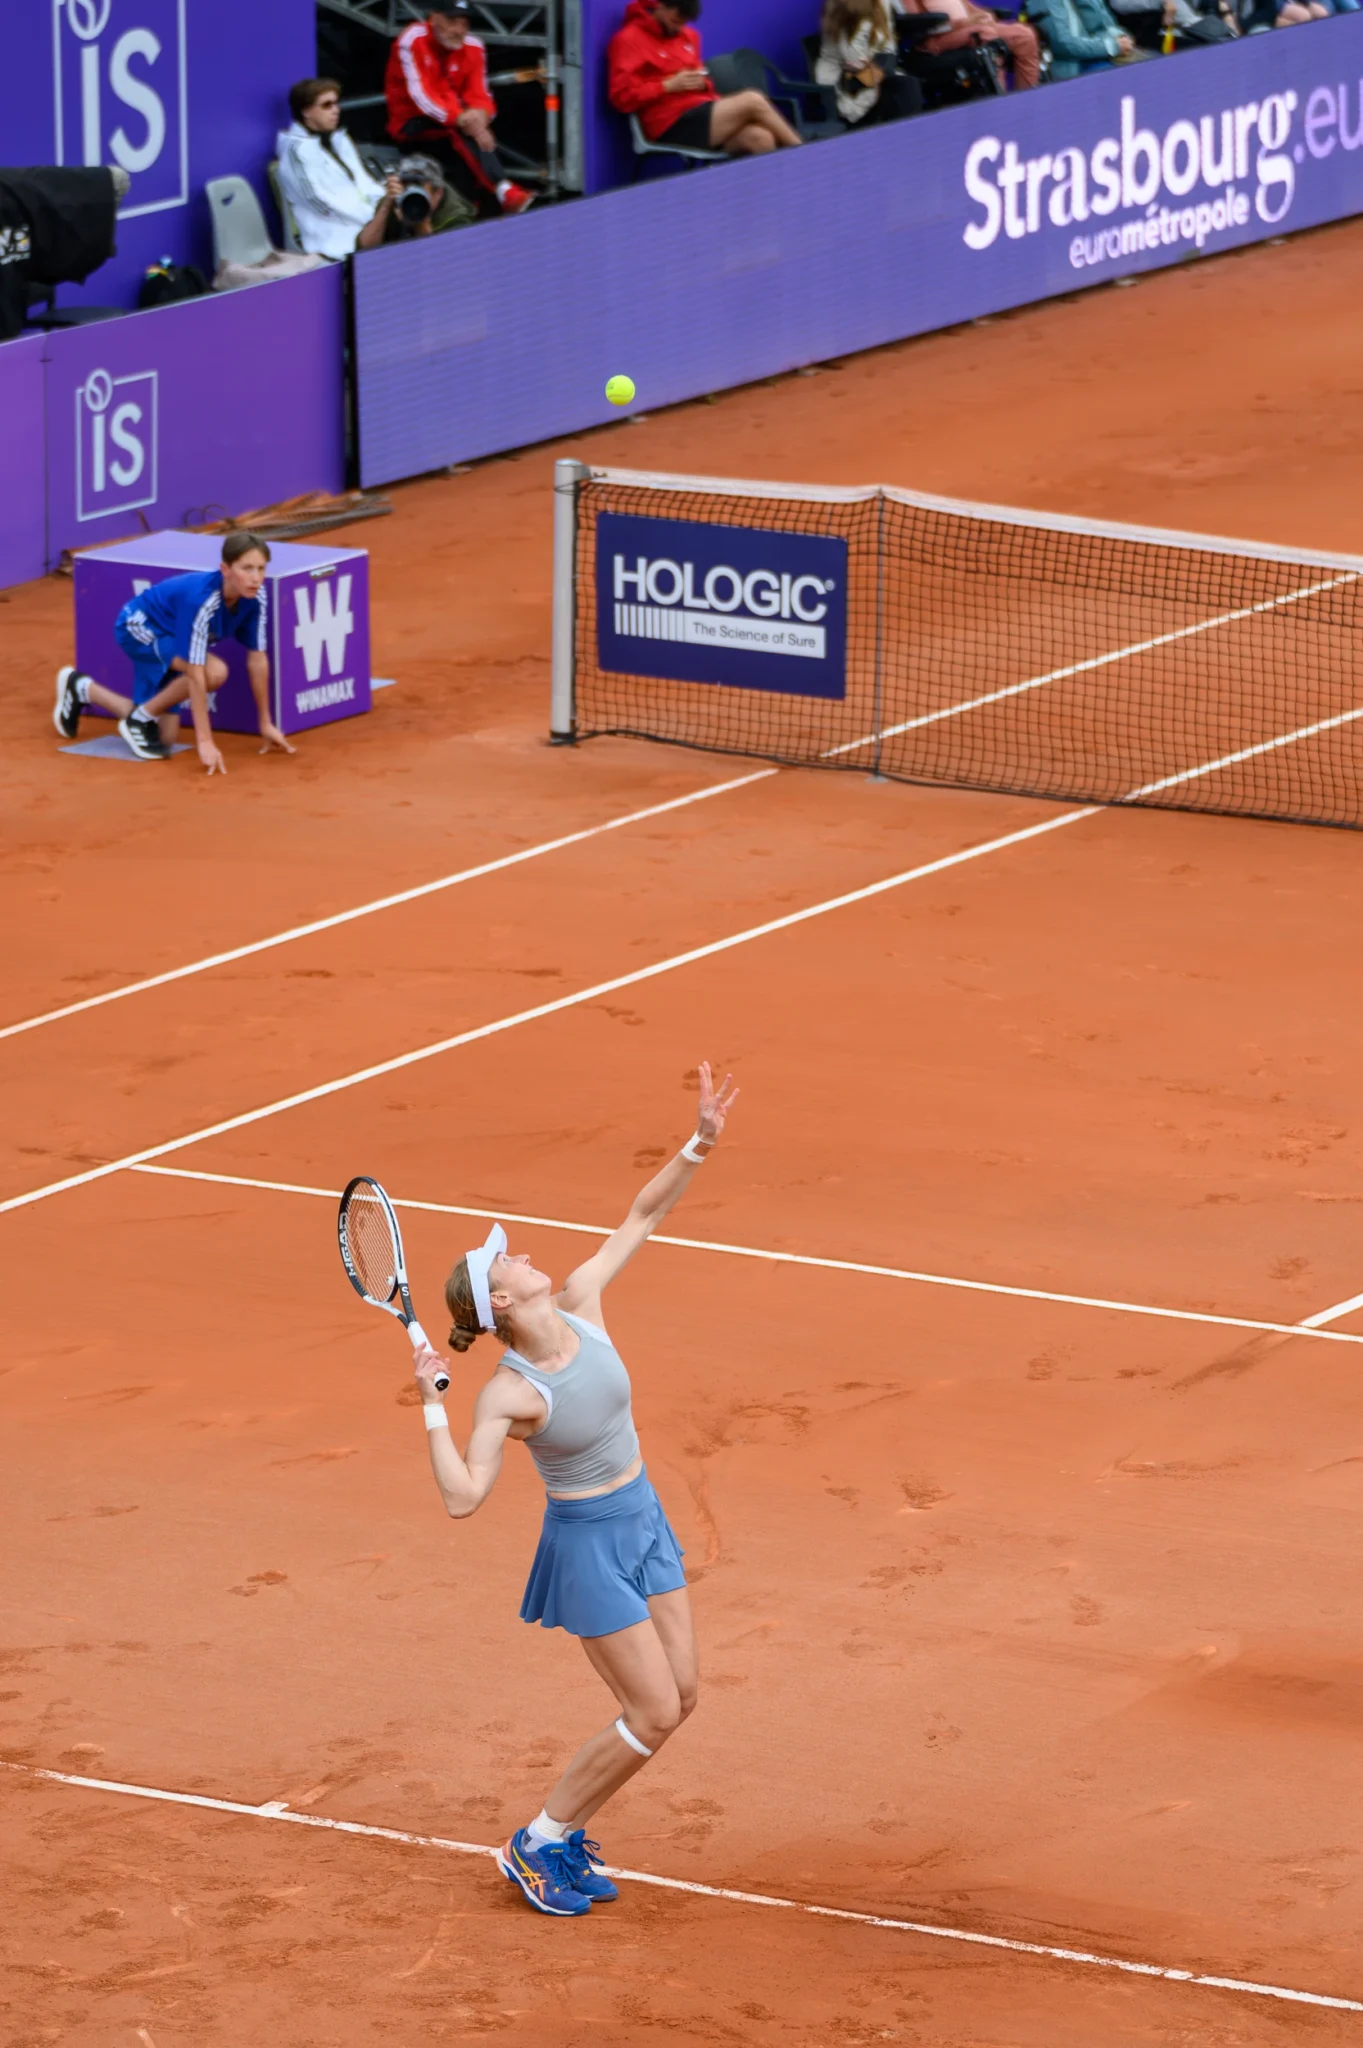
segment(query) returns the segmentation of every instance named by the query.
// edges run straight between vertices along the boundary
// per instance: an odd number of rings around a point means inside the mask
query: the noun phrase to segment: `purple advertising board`
[[[367,712],[371,708],[368,555],[357,550],[274,543],[265,586],[274,720],[286,734]],[[76,664],[107,687],[129,695],[133,667],[114,639],[114,624],[123,606],[156,582],[187,571],[217,568],[222,538],[173,532],[156,533],[75,559]],[[214,694],[211,710],[215,728],[235,732],[257,732],[257,715],[246,669],[246,650],[234,639],[223,639],[213,649],[227,663],[228,679]]]
[[[46,567],[45,536],[46,490],[43,404],[44,370],[42,337],[17,340],[0,347],[0,525],[0,588],[42,576]]]
[[[287,87],[316,69],[315,0],[236,0],[229,10],[198,0],[9,0],[3,11],[4,66],[0,69],[0,149],[9,165],[120,164],[131,176],[131,188],[120,208],[117,256],[82,287],[61,287],[58,302],[133,306],[143,269],[164,255],[211,270],[211,236],[203,187],[208,178],[238,173],[250,179],[272,219],[265,174],[277,131],[288,122]]]
[[[578,204],[354,259],[361,477],[367,486],[581,429],[617,416],[603,394],[612,373],[631,375],[645,410],[1037,300],[1363,211],[1363,13],[1316,22],[1301,33],[1261,35],[1028,93],[1009,94],[830,142],[600,195]]]
[[[62,551],[158,527],[201,524],[313,490],[340,490],[344,483],[344,278],[339,266],[301,276],[49,335],[45,341],[48,565],[54,567]]]

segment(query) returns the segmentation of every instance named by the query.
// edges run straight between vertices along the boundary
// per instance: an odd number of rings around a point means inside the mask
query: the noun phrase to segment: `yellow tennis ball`
[[[610,378],[605,387],[605,395],[612,405],[625,406],[631,403],[635,396],[635,385],[628,376],[616,375]]]

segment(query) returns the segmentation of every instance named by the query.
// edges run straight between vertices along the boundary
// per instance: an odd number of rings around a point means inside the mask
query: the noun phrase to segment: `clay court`
[[[5,1851],[3,2048],[330,2048],[490,2039],[998,2048],[1161,2048],[1357,2041],[1363,2002],[1363,1663],[1356,1588],[1363,1521],[1363,1315],[1356,1127],[1363,841],[1352,831],[924,788],[613,739],[548,748],[551,461],[909,489],[1361,554],[1363,224],[1349,224],[1053,303],[397,489],[394,516],[344,533],[373,554],[377,672],[397,678],[370,716],[307,737],[294,761],[227,737],[228,778],[63,757],[46,717],[52,670],[70,655],[70,583],[53,578],[1,598],[8,977],[0,1052],[10,1333],[0,1371],[6,1455],[0,1745]],[[495,1213],[539,1263],[564,1273],[689,1128],[698,1059],[734,1069],[744,1091],[720,1157],[610,1297],[651,1473],[685,1546],[703,1647],[701,1711],[600,1822],[609,1862],[651,1876],[581,1924],[535,1920],[481,1853],[519,1823],[606,1704],[575,1645],[515,1618],[539,1514],[530,1461],[517,1454],[479,1517],[447,1522],[431,1485],[405,1342],[345,1287],[328,1196],[365,1169],[402,1200],[418,1309],[434,1332],[447,1267]],[[91,1008],[81,1004],[222,952],[238,957]],[[451,876],[450,885],[357,918],[343,913]]]

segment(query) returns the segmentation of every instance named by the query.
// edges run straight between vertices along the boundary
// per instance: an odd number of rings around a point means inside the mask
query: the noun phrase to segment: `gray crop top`
[[[520,1374],[542,1394],[549,1412],[547,1422],[526,1443],[548,1492],[575,1492],[606,1486],[628,1467],[640,1450],[632,1418],[630,1382],[627,1369],[607,1334],[595,1324],[560,1309],[559,1313],[579,1338],[579,1349],[570,1364],[548,1374],[509,1348],[498,1361]]]

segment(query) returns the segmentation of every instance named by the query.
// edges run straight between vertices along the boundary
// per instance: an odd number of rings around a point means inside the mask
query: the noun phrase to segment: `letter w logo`
[[[333,584],[329,581],[316,583],[311,593],[302,585],[295,590],[297,621],[294,637],[295,646],[302,650],[307,681],[316,684],[321,676],[324,649],[330,674],[338,677],[344,665],[348,640],[354,624],[351,606],[352,576],[346,573]]]

